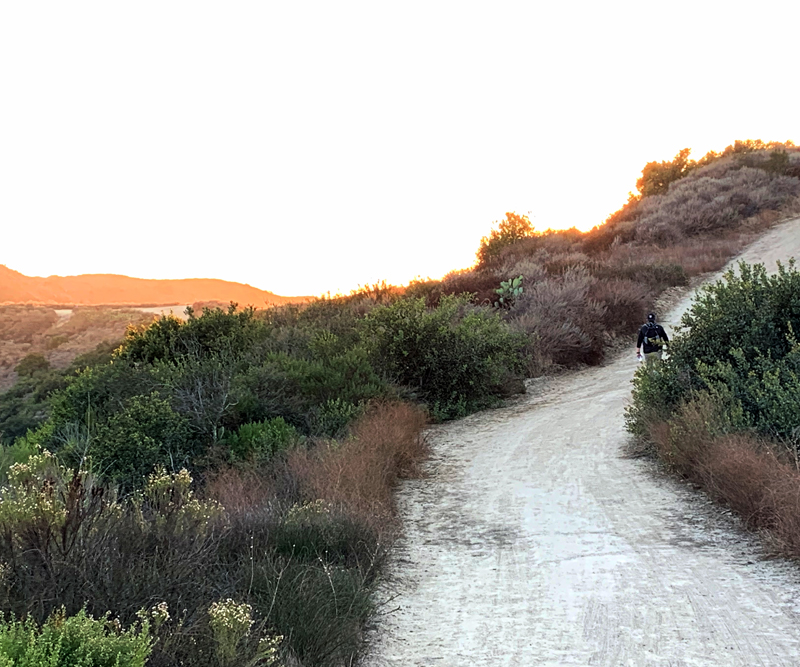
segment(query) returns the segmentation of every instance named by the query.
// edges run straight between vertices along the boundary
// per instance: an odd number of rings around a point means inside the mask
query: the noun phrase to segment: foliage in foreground
[[[148,620],[124,630],[118,622],[107,617],[94,618],[83,610],[72,616],[68,616],[61,610],[53,613],[40,628],[31,618],[20,621],[12,619],[0,619],[0,667],[74,667],[80,665],[95,667],[144,667],[151,651],[150,626]]]
[[[377,571],[392,537],[394,509],[391,490],[399,476],[413,474],[425,450],[420,434],[425,422],[424,413],[408,404],[392,403],[372,406],[352,427],[350,437],[340,442],[322,442],[285,451],[268,462],[218,468],[199,496],[187,471],[151,473],[143,490],[122,499],[86,471],[68,469],[45,451],[8,466],[0,506],[0,559],[4,564],[0,605],[18,618],[46,624],[53,614],[111,616],[127,627],[147,621],[154,644],[148,666],[269,665],[279,658],[291,656],[305,665],[349,665],[360,650],[363,625],[374,609],[373,592]]]

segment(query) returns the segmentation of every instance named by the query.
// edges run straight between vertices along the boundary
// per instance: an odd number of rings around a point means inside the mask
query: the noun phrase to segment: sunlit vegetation
[[[528,336],[528,374],[533,375],[564,367],[600,363],[621,337],[628,338],[666,289],[687,286],[693,278],[722,267],[747,242],[778,219],[800,212],[800,151],[792,145],[739,140],[720,153],[709,153],[695,163],[685,149],[670,163],[648,163],[638,184],[641,192],[599,226],[584,234],[576,229],[534,231],[525,217],[510,213],[481,241],[475,268],[452,273],[440,281],[420,282],[409,286],[409,293],[424,297],[431,307],[445,295],[468,292],[474,303],[489,306],[496,303],[502,282],[522,275],[524,292],[502,315],[510,326]]]
[[[351,665],[362,650],[364,626],[376,610],[373,592],[398,525],[392,493],[399,479],[417,475],[427,452],[422,432],[427,422],[459,418],[524,390],[523,378],[601,362],[610,350],[630,338],[664,291],[689,285],[693,278],[721,267],[742,245],[775,221],[800,210],[800,154],[792,145],[741,142],[694,162],[684,150],[671,162],[646,165],[637,195],[595,230],[536,231],[526,216],[508,212],[479,243],[476,265],[435,281],[418,281],[406,287],[376,284],[344,296],[262,310],[212,307],[190,310],[185,321],[170,316],[140,323],[85,356],[57,363],[53,354],[84,326],[80,318],[64,322],[48,309],[18,309],[4,336],[26,347],[13,363],[16,385],[0,397],[0,477],[4,483],[0,505],[0,606],[15,615],[0,631],[36,646],[60,618],[88,637],[100,627],[109,639],[148,653],[146,665]],[[746,340],[738,357],[710,330],[719,358],[703,369],[690,362],[699,351],[678,341],[668,390],[656,384],[662,376],[640,377],[631,428],[652,441],[681,429],[716,400],[737,418],[736,433],[795,437],[783,403],[794,401],[795,342],[777,314],[792,306],[795,273],[785,273],[775,285],[756,272],[744,279],[758,294],[773,293],[771,305],[735,315],[771,328],[769,341],[752,329],[757,346],[777,345],[782,355],[759,355]],[[781,388],[767,397],[750,379],[753,373]],[[697,324],[717,317],[710,305]]]

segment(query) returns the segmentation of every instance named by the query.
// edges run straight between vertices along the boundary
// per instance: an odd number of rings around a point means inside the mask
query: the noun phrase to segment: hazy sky
[[[800,3],[782,2],[485,2],[213,2],[36,2],[0,3],[0,262],[29,275],[115,273],[154,278],[213,277],[244,282],[283,294],[321,294],[383,279],[398,283],[471,265],[480,239],[506,211],[529,212],[536,227],[593,227],[624,203],[646,161],[668,159],[687,145],[696,157],[742,138],[800,141],[797,35]]]

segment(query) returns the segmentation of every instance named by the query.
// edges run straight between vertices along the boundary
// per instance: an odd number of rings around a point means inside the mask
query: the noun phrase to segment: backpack
[[[654,323],[648,322],[645,326],[646,328],[644,336],[646,344],[650,347],[660,349],[663,344],[658,325]]]

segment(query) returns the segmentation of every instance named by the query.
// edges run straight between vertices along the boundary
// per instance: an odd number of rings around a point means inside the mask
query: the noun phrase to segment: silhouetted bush
[[[671,162],[651,162],[646,164],[642,171],[642,175],[636,184],[637,189],[642,197],[648,197],[666,192],[670,184],[686,176],[695,166],[689,159],[690,149],[686,148],[680,151]]]
[[[478,268],[485,267],[497,259],[503,249],[517,242],[534,234],[534,228],[528,217],[511,212],[506,212],[505,219],[495,223],[488,237],[482,237],[477,254]]]

